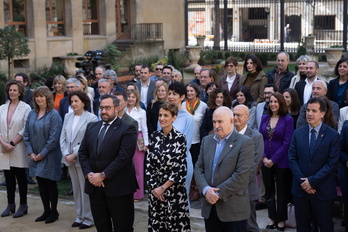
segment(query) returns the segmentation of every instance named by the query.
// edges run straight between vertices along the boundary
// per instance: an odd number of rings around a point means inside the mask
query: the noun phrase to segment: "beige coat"
[[[4,104],[0,106],[0,135],[5,142],[9,142],[17,136],[18,134],[23,136],[24,131],[27,118],[28,115],[31,110],[30,106],[22,101],[21,100],[16,108],[11,120],[10,126],[8,129],[7,122],[7,118],[9,103]],[[8,170],[12,167],[27,168],[29,167],[29,160],[25,146],[23,142],[19,142],[11,152],[7,153],[3,153],[1,145],[0,148],[0,169]]]

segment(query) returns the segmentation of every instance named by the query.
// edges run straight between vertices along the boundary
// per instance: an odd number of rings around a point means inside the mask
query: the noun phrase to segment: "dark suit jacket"
[[[237,131],[233,131],[221,152],[216,165],[212,182],[212,167],[215,154],[216,142],[213,137],[215,135],[209,135],[203,138],[199,156],[194,171],[194,176],[200,192],[207,186],[219,188],[220,199],[216,202],[216,209],[219,219],[225,222],[246,220],[250,215],[250,208],[248,207],[249,203],[248,190],[249,176],[252,168],[254,157],[254,149],[253,140],[247,136],[239,134]],[[202,209],[202,215],[205,219],[209,218],[210,211],[212,206],[204,199]]]
[[[25,94],[23,98],[23,101],[26,103],[33,109],[33,91],[31,89],[27,88],[26,89]]]
[[[274,162],[277,167],[282,168],[289,168],[288,154],[288,150],[290,145],[291,139],[294,129],[293,117],[287,115],[285,116],[280,116],[277,124],[274,130],[273,136],[271,140],[269,140],[269,137],[266,131],[266,127],[267,127],[269,123],[270,117],[269,115],[263,115],[262,118],[260,127],[259,132],[263,135],[264,143],[264,152],[263,157],[266,157]]]
[[[125,112],[124,113],[121,119],[128,123],[132,125],[136,128],[136,131],[138,131],[138,122],[133,118]]]
[[[149,86],[147,95],[147,99],[146,103],[144,101],[144,104],[146,104],[150,101],[150,99],[154,97],[154,92],[156,87],[155,82],[151,80]],[[139,82],[135,83],[137,86],[139,90],[139,96],[141,96],[141,84],[142,84],[140,80]],[[145,109],[146,111],[146,108]]]
[[[118,197],[132,194],[136,191],[137,183],[132,159],[135,151],[137,140],[137,132],[135,127],[122,120],[118,117],[109,127],[106,133],[99,152],[97,151],[98,135],[103,122],[102,121],[94,122],[88,124],[85,135],[82,141],[79,151],[79,159],[84,176],[87,176],[91,172],[97,173],[104,172],[107,178],[104,182],[105,186],[104,191],[107,197]],[[85,193],[92,194],[96,187],[91,184],[86,179],[85,186]]]
[[[264,145],[263,136],[256,130],[250,129],[250,127],[247,127],[247,128],[244,135],[245,135],[253,139],[255,151],[254,152],[254,160],[251,173],[250,173],[248,189],[249,191],[249,201],[258,200],[260,197],[259,192],[259,188],[257,178],[257,173],[258,167],[263,155],[264,149]]]
[[[93,111],[95,112],[93,112],[99,119],[99,110],[100,102],[99,98],[98,98],[94,100],[93,103]]]
[[[339,169],[339,173],[341,188],[342,193],[346,195],[348,194],[348,169],[347,165],[348,159],[348,124],[347,124],[343,126],[341,132],[341,148],[340,159],[341,165]]]
[[[297,197],[303,197],[306,193],[301,186],[302,181],[301,178],[308,178],[309,183],[316,191],[315,195],[321,200],[328,200],[336,198],[336,182],[335,178],[339,164],[340,150],[340,140],[338,132],[323,123],[322,124],[315,144],[314,153],[311,157],[309,150],[309,126],[307,125],[295,130],[291,143],[289,151],[289,161],[291,170],[293,174],[292,194]]]
[[[225,74],[222,78],[221,76],[220,83],[220,88],[227,90],[231,98],[231,101],[235,99],[237,91],[239,87],[239,80],[241,76],[240,74],[236,73],[236,76],[232,86],[231,89],[228,89],[228,82],[226,81],[227,77],[227,74]]]
[[[300,80],[300,81],[296,83],[295,88],[296,92],[297,91],[301,107],[304,104],[303,99],[304,89],[306,84],[305,80]]]
[[[337,103],[338,103],[339,98],[338,100],[339,81],[339,77],[336,78],[330,81],[328,87],[330,91],[331,94],[330,99],[331,100]],[[339,108],[341,108],[347,106],[348,106],[348,102],[345,102],[346,96],[346,94],[348,90],[348,84],[346,85],[340,100],[341,100],[341,105],[340,103]]]
[[[62,119],[63,121],[65,117],[65,114],[69,112],[69,106],[68,97],[63,97],[65,98],[61,99],[59,107],[59,113]]]

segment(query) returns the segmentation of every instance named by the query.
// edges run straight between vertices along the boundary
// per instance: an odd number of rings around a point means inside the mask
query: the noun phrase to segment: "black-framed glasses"
[[[110,111],[112,107],[116,107],[114,106],[101,106],[100,105],[99,110],[102,111],[105,109],[106,111]]]

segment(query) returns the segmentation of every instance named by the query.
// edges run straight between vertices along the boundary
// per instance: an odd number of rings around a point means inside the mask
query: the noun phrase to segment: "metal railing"
[[[116,38],[117,41],[130,41],[134,42],[139,41],[152,41],[163,40],[163,24],[161,23],[142,23],[140,24],[134,24],[128,29],[126,31]]]

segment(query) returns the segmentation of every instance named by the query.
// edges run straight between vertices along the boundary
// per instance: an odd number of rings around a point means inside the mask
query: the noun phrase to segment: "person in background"
[[[264,88],[263,99],[264,97],[264,102],[258,103],[256,109],[256,122],[254,126],[254,128],[258,130],[260,126],[261,122],[261,119],[263,115],[268,113],[269,100],[271,95],[278,91],[277,87],[275,85],[271,84],[266,84]]]
[[[28,212],[27,197],[27,179],[26,170],[29,166],[29,162],[23,140],[23,136],[26,123],[27,117],[31,109],[29,105],[24,102],[23,98],[25,94],[25,86],[16,80],[11,80],[6,85],[5,90],[9,100],[8,102],[0,106],[0,169],[3,169],[5,178],[7,195],[7,208],[2,212],[1,217],[9,216],[12,212],[14,218],[21,217]],[[17,180],[20,199],[20,205],[17,211],[15,201],[16,182]]]
[[[220,82],[219,84],[220,88],[227,90],[228,94],[229,93],[231,100],[234,100],[236,95],[236,92],[239,86],[239,81],[241,76],[240,74],[236,72],[236,70],[238,63],[237,59],[233,57],[228,57],[225,61],[225,70],[226,74],[222,77],[221,76]]]
[[[161,105],[168,100],[168,85],[165,83],[161,83],[163,84],[156,85],[156,89],[154,94],[154,98],[148,105],[146,112],[147,124],[149,137],[154,131],[158,130],[157,129],[158,120],[158,116],[159,110]]]
[[[296,60],[296,64],[298,68],[298,70],[297,74],[293,77],[292,78],[290,83],[289,88],[295,88],[296,83],[307,78],[306,73],[306,66],[309,61],[311,61],[311,58],[307,55],[302,55]]]
[[[36,219],[35,222],[45,221],[46,224],[55,222],[59,216],[57,209],[58,195],[57,181],[61,179],[61,160],[62,156],[59,144],[59,140],[62,126],[62,120],[58,112],[54,109],[53,96],[49,88],[45,86],[42,86],[35,89],[33,96],[34,96],[34,109],[29,114],[26,123],[25,131],[23,137],[24,142],[30,159],[30,166],[33,166],[30,170],[30,175],[35,176],[39,186],[39,190],[44,209],[43,214]]]
[[[134,84],[138,87],[138,88],[140,96],[140,103],[141,101],[144,105],[146,111],[146,106],[153,96],[155,90],[156,84],[155,86],[155,81],[150,80],[150,68],[147,66],[142,66],[141,71],[141,81]]]
[[[188,199],[185,187],[185,183],[187,171],[186,154],[187,148],[185,136],[176,129],[173,125],[177,118],[178,112],[177,104],[166,102],[161,105],[159,111],[159,124],[162,129],[154,132],[150,137],[150,141],[149,145],[145,172],[147,177],[147,183],[149,191],[148,206],[148,231],[190,231],[190,223],[188,203]],[[176,147],[176,149],[171,149],[171,147]]]
[[[209,95],[208,106],[204,114],[203,120],[200,129],[200,135],[201,139],[206,136],[214,133],[213,128],[213,122],[212,120],[214,111],[219,107],[221,106],[225,106],[229,108],[231,108],[231,101],[229,95],[227,91],[223,89],[217,88]]]
[[[296,125],[300,110],[300,103],[298,95],[296,90],[291,88],[287,88],[289,89],[284,90],[283,95],[284,98],[287,106],[289,115],[293,117],[294,121],[294,128],[296,128]]]
[[[174,82],[169,85],[168,97],[168,101],[175,104],[178,108],[178,114],[177,118],[173,124],[174,127],[180,132],[185,135],[186,141],[187,150],[186,155],[187,170],[185,187],[186,187],[187,196],[189,196],[190,190],[190,186],[193,174],[193,170],[192,157],[190,151],[195,129],[194,125],[194,119],[192,115],[185,110],[182,106],[182,102],[185,98],[187,90],[182,82]],[[161,125],[158,125],[158,130],[161,130]]]
[[[331,100],[337,103],[340,109],[343,107],[348,106],[347,96],[348,92],[348,58],[341,58],[337,63],[334,70],[336,76],[338,77],[329,81],[329,91],[331,94],[330,100]]]
[[[100,96],[98,90],[98,83],[101,78],[102,80],[103,73],[107,70],[102,66],[100,65],[96,67],[94,71],[95,78],[95,82],[93,83],[91,87],[93,88],[95,93],[94,95],[94,99],[98,99]]]
[[[207,107],[206,103],[205,103],[199,99],[200,90],[198,85],[193,83],[189,83],[186,87],[187,90],[186,99],[182,104],[182,108],[184,109],[192,115],[194,119],[194,132],[191,146],[190,151],[192,158],[193,168],[198,158],[200,147],[200,142],[201,140],[199,131],[201,126],[205,111],[206,111]],[[199,199],[200,194],[196,185],[193,178],[191,183],[190,198],[191,201],[195,201]]]
[[[131,83],[131,82],[127,84],[126,88],[126,92],[127,96],[130,92],[137,90],[139,93],[139,89],[138,87],[135,83]],[[144,110],[146,111],[146,108],[144,103],[140,101],[140,107]]]
[[[201,69],[200,78],[200,89],[201,87],[200,99],[206,102],[208,99],[206,88],[209,83],[214,82],[217,80],[217,75],[215,71],[211,69],[203,68]]]
[[[162,73],[164,65],[162,63],[158,63],[156,64],[155,73],[156,75],[150,77],[151,80],[154,81],[159,80],[157,79],[162,79]]]
[[[290,56],[287,52],[283,51],[282,50],[279,54],[278,52],[276,63],[277,61],[277,66],[273,69],[267,72],[266,74],[268,77],[268,84],[274,84],[277,88],[280,93],[283,93],[285,89],[289,88],[290,84],[292,78],[295,74],[290,71],[289,72],[288,65],[290,61]]]
[[[172,79],[171,77],[172,82],[175,81],[183,82],[183,78],[182,74],[179,70],[175,69],[174,69],[172,73]]]
[[[162,73],[163,73],[162,79],[164,79],[168,85],[172,82],[171,74],[174,69],[172,66],[166,65],[168,66],[164,66],[163,69]]]
[[[54,107],[58,112],[59,108],[60,100],[67,96],[66,87],[66,80],[64,76],[60,75],[57,75],[53,80],[53,87],[52,85],[53,90],[52,95],[53,93],[54,101]]]
[[[254,160],[251,173],[250,174],[248,188],[250,207],[250,217],[247,221],[247,231],[252,232],[258,232],[259,229],[256,218],[256,210],[255,208],[256,202],[259,198],[259,188],[257,178],[257,173],[259,166],[259,164],[262,158],[264,150],[264,143],[262,135],[256,130],[251,129],[247,124],[249,116],[249,110],[247,106],[241,104],[236,106],[233,108],[234,118],[234,124],[237,132],[245,135],[253,139],[254,145]]]
[[[70,92],[68,97],[70,105],[73,109],[73,112],[66,114],[60,138],[60,146],[63,156],[62,161],[68,168],[72,184],[75,204],[76,218],[71,227],[78,227],[81,229],[86,229],[92,227],[94,224],[93,217],[91,211],[89,199],[88,195],[84,193],[84,187],[85,176],[84,176],[80,165],[78,153],[79,148],[87,127],[88,123],[98,121],[97,116],[87,111],[90,107],[91,102],[89,97],[85,92],[79,91]]]
[[[134,193],[134,202],[139,202],[143,200],[144,194],[144,169],[145,153],[147,149],[149,143],[148,136],[148,131],[146,121],[147,123],[146,116],[146,111],[140,108],[140,103],[139,105],[140,100],[139,91],[135,90],[127,94],[128,99],[127,102],[127,106],[125,110],[126,113],[138,122],[138,143],[134,155],[133,160],[135,168],[137,181],[140,188]]]
[[[260,60],[257,56],[252,54],[248,56],[245,60],[244,65],[244,71],[248,73],[245,74],[241,76],[243,77],[240,77],[239,85],[248,87],[253,98],[257,103],[263,102],[264,100],[263,95],[264,87],[267,83],[267,77],[265,73],[261,70],[263,69],[262,64]]]
[[[58,111],[62,119],[63,120],[64,120],[65,114],[73,111],[70,106],[68,102],[68,97],[66,96],[60,101],[59,105],[59,109]],[[68,94],[71,92],[80,90],[81,82],[75,78],[72,77],[67,80],[67,92]]]
[[[111,94],[112,94],[117,91],[126,91],[123,88],[118,85],[118,77],[115,71],[113,70],[109,70],[105,71],[102,78],[105,79],[106,79],[110,82],[111,86]]]
[[[342,195],[342,199],[344,206],[344,221],[345,231],[348,231],[348,166],[347,168],[348,160],[348,126],[346,123],[341,130],[340,137],[341,150],[340,157],[340,165],[339,169],[338,176],[340,179],[340,183]]]
[[[196,83],[194,84],[200,85],[200,74],[202,67],[198,65],[198,67],[197,65],[194,69],[194,74],[195,78],[190,82],[192,83]]]
[[[24,73],[17,73],[16,75],[15,73],[14,79],[18,81],[26,87],[26,90],[23,99],[23,101],[29,105],[33,110],[34,105],[33,100],[33,91],[29,88],[29,84],[30,84],[28,76]]]
[[[209,99],[210,94],[217,88],[219,88],[219,85],[215,82],[211,82],[206,86],[205,90],[206,96],[203,100],[201,99],[203,102],[207,103]]]
[[[269,106],[267,115],[263,115],[259,131],[263,135],[264,143],[264,152],[262,160],[262,167],[261,167],[264,186],[265,186],[265,195],[268,211],[269,222],[265,229],[276,229],[279,231],[284,231],[286,221],[288,216],[287,213],[287,205],[290,200],[291,185],[292,175],[289,166],[288,150],[290,145],[291,139],[294,129],[293,118],[288,115],[288,109],[284,98],[281,93],[274,93],[270,98]]]
[[[247,125],[252,128],[255,123],[256,115],[256,102],[254,101],[248,88],[244,86],[240,86],[237,90],[235,98],[236,99],[232,101],[232,108],[236,107],[238,105],[242,105],[242,104],[248,107],[249,111],[248,114],[249,116]]]

